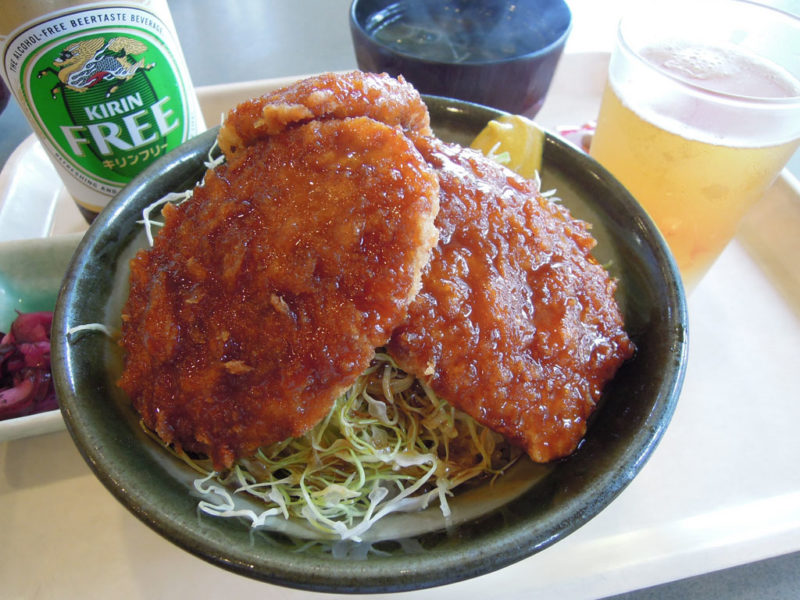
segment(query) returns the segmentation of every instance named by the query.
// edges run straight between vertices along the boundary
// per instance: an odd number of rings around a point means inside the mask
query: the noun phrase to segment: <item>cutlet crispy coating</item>
[[[427,109],[416,89],[405,81],[402,77],[392,78],[385,74],[376,74],[353,71],[345,74],[327,73],[305,79],[287,87],[241,103],[228,113],[218,135],[220,147],[228,159],[239,150],[265,137],[278,133],[290,125],[315,119],[342,118],[366,116],[391,126],[399,126],[406,132],[424,135],[431,135],[429,116]]]
[[[633,351],[613,296],[615,284],[589,254],[595,243],[583,222],[573,219],[561,206],[542,197],[535,185],[477,153],[431,139],[417,139],[417,147],[437,171],[441,188],[440,209],[436,222],[441,238],[423,275],[423,287],[410,308],[408,322],[395,331],[388,350],[402,368],[429,382],[435,393],[484,424],[522,446],[535,461],[544,462],[571,454],[585,433],[587,423],[604,386]]]
[[[438,209],[438,181],[403,132],[368,118],[309,122],[247,146],[228,163],[208,172],[191,201],[164,209],[166,223],[151,249],[141,250],[131,262],[130,295],[123,312],[122,345],[127,355],[120,383],[144,421],[165,442],[209,455],[218,469],[229,467],[236,458],[254,453],[259,446],[303,434],[328,413],[336,396],[346,389],[368,365],[376,347],[386,343],[392,331],[404,318],[438,234],[432,222]]]

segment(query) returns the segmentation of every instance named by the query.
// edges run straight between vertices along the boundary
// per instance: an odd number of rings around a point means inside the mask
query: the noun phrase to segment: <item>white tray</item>
[[[569,537],[533,557],[489,575],[425,592],[392,595],[389,600],[435,598],[439,600],[496,597],[500,589],[504,599],[544,597],[596,598],[800,550],[800,436],[796,433],[800,415],[796,378],[800,342],[800,297],[791,247],[800,236],[800,192],[795,180],[785,173],[743,226],[743,235],[729,246],[690,298],[690,354],[684,390],[672,422],[658,448],[634,481],[605,511]],[[74,523],[59,525],[60,530],[86,529],[81,563],[103,562],[94,582],[97,591],[114,589],[121,595],[141,596],[143,589],[171,589],[174,581],[188,582],[205,596],[258,594],[270,598],[332,598],[265,585],[211,567],[149,532],[102,490],[86,469],[59,484],[60,503],[71,508]],[[564,56],[549,99],[538,119],[547,128],[593,120],[597,108],[608,55],[578,54]],[[48,538],[47,548],[37,544],[31,559],[46,564],[73,553],[69,535],[54,535],[52,520],[29,518],[24,527],[10,528],[3,541],[10,548],[31,547],[25,540]],[[199,89],[199,94],[208,124],[218,122],[218,114],[237,101],[285,83],[283,79]],[[69,440],[40,438],[8,442],[6,453],[25,465],[48,460],[54,448],[68,453]],[[53,186],[43,192],[57,198],[50,222],[37,230],[40,237],[84,229],[78,214]],[[26,494],[30,504],[25,514],[45,514],[52,503],[47,489]],[[64,597],[81,595],[80,578],[59,578]],[[35,144],[28,140],[17,152],[15,165],[36,160]],[[16,198],[6,195],[6,207],[0,206],[0,236],[12,234],[5,221]],[[778,236],[771,232],[776,223],[790,233]],[[12,590],[36,591],[13,580]],[[13,183],[21,175],[3,175]]]

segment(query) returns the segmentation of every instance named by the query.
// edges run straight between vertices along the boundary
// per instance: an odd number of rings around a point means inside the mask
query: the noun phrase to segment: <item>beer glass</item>
[[[654,219],[674,254],[687,291],[692,290],[737,231],[738,223],[751,205],[760,199],[800,144],[800,18],[744,0],[700,0],[689,2],[638,3],[638,10],[621,19],[590,153],[625,185]]]

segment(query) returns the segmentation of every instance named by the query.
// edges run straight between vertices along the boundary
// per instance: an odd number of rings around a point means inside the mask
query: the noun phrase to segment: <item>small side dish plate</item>
[[[572,456],[556,463],[535,483],[523,482],[509,500],[484,511],[482,506],[468,518],[447,528],[422,526],[402,539],[342,544],[299,543],[284,532],[249,530],[247,524],[233,519],[217,519],[199,514],[191,483],[196,475],[143,432],[129,403],[115,383],[122,362],[116,342],[99,332],[85,332],[68,337],[71,327],[100,322],[115,331],[126,294],[127,260],[144,243],[139,222],[142,209],[169,193],[187,190],[200,178],[216,133],[213,129],[172,152],[135,179],[96,220],[82,240],[70,266],[56,307],[52,355],[54,376],[64,418],[75,443],[99,479],[135,515],[173,543],[217,565],[243,575],[291,587],[338,593],[391,592],[440,585],[477,576],[503,567],[543,549],[568,535],[604,509],[635,477],[660,440],[675,409],[684,376],[688,343],[686,304],[674,264],[656,228],[631,196],[598,163],[568,144],[548,134],[544,155],[543,188],[553,189],[574,215],[590,221],[599,243],[595,256],[620,279],[618,297],[630,332],[640,351],[623,367],[611,385],[583,444]],[[481,106],[435,97],[426,97],[435,131],[443,139],[466,144],[498,112]]]
[[[56,237],[0,242],[0,331],[7,332],[10,325],[16,317],[17,312],[53,311],[60,286],[73,253],[80,239],[80,234]],[[0,421],[0,441],[4,441],[63,430],[64,424],[60,411],[53,410],[46,412]]]

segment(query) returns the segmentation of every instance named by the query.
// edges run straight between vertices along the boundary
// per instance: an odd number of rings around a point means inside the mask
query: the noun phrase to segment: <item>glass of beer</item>
[[[746,0],[698,0],[689,2],[666,1],[660,6],[640,2],[641,12],[629,14],[620,21],[595,135],[589,152],[625,185],[653,218],[673,252],[687,291],[692,290],[735,234],[739,222],[750,206],[760,199],[800,144],[800,18]]]

